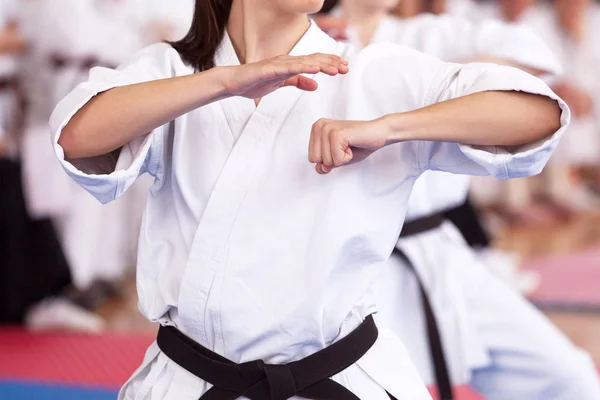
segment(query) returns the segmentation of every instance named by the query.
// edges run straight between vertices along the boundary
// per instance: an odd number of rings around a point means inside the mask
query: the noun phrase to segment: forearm
[[[483,146],[519,146],[528,144],[550,136],[559,129],[561,112],[558,102],[546,97],[519,92],[508,92],[492,91],[478,93],[446,101],[406,113],[392,114],[383,118],[390,131],[389,143],[412,140],[440,141]]]
[[[190,111],[226,97],[225,68],[215,68],[204,72],[187,76],[158,80],[115,88],[99,94],[78,111],[63,129],[58,142],[64,150],[66,157],[72,159],[102,155],[119,148],[137,137],[144,135]]]

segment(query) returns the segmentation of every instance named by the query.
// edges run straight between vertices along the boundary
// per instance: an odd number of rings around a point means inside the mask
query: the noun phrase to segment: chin
[[[390,11],[394,9],[399,5],[401,0],[380,0],[381,4],[382,2],[382,7],[383,7]]]
[[[283,0],[287,5],[287,7],[292,8],[294,12],[306,14],[311,14],[318,13],[322,9],[324,4],[324,0]]]
[[[401,0],[363,0],[363,5],[375,10],[389,10],[387,11],[394,9],[399,5]]]

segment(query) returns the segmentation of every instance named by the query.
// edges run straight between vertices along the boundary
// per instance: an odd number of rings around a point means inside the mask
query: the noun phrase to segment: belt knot
[[[240,365],[243,374],[247,376],[255,376],[259,369],[261,377],[257,383],[258,384],[265,381],[268,385],[270,395],[269,400],[286,400],[297,395],[297,390],[295,379],[289,365],[277,365],[267,364],[260,360]]]

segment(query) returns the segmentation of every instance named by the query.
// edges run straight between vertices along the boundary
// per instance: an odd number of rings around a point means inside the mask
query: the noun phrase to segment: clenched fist
[[[385,146],[390,136],[390,129],[383,119],[378,119],[370,121],[349,121],[321,119],[313,125],[309,145],[309,161],[315,164],[316,171],[321,174],[327,174],[334,168],[363,160],[375,151]]]

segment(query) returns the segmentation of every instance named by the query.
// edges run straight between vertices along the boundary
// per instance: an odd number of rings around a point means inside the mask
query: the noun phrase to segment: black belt
[[[13,89],[16,88],[17,84],[17,79],[15,78],[0,78],[0,91],[5,91],[9,89]]]
[[[359,327],[342,339],[328,347],[301,360],[283,365],[271,365],[259,360],[238,364],[215,353],[189,338],[173,327],[161,327],[158,334],[157,343],[162,352],[174,362],[189,372],[214,386],[201,396],[201,400],[234,400],[242,396],[255,400],[285,400],[295,396],[316,400],[360,400],[357,396],[341,385],[330,379],[356,362],[370,349],[377,339],[378,331],[373,319],[370,315]]]
[[[454,397],[449,373],[440,333],[436,319],[426,290],[412,262],[404,252],[396,247],[393,253],[402,258],[405,263],[413,272],[416,278],[420,290],[426,321],[429,347],[440,398],[440,400],[453,400]],[[442,214],[434,214],[408,222],[403,227],[400,237],[403,238],[433,230],[441,226],[445,219]]]
[[[441,226],[445,220],[444,214],[433,214],[428,216],[427,216],[410,221],[405,223],[402,229],[400,236],[401,238],[415,235],[429,231],[433,230]]]

